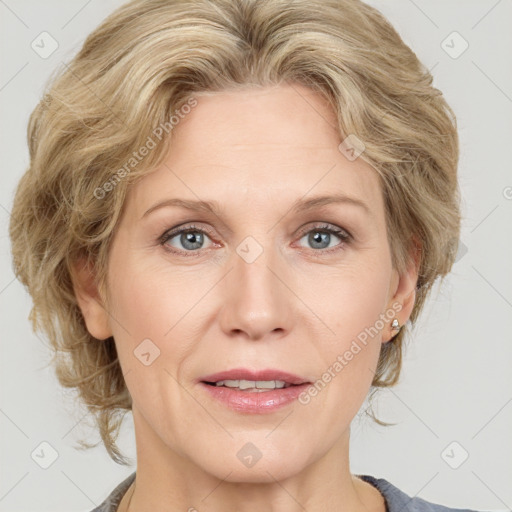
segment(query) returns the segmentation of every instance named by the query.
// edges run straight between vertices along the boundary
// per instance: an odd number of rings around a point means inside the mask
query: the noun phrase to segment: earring
[[[391,322],[391,327],[393,330],[400,331],[401,327],[397,319],[394,319],[392,323]]]

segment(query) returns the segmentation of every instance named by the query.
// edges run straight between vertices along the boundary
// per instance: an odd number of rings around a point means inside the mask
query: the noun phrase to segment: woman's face
[[[132,402],[138,444],[153,453],[194,464],[216,477],[233,481],[267,481],[295,474],[330,453],[347,451],[349,426],[369,391],[382,344],[395,334],[389,326],[394,317],[403,325],[409,314],[416,275],[398,276],[392,267],[386,231],[383,199],[377,173],[360,158],[354,159],[340,149],[334,113],[318,94],[298,84],[195,97],[199,104],[173,128],[172,143],[164,164],[130,188],[124,213],[111,247],[108,278],[109,306],[104,321],[114,338]],[[256,372],[269,369],[290,373],[309,383],[317,383],[316,395],[311,384],[302,385],[300,396],[295,390],[249,391],[205,384],[204,377],[234,369]],[[326,197],[353,197],[353,201],[311,201]],[[164,203],[173,200],[187,201],[188,207]],[[214,212],[196,203],[201,201],[214,204]],[[188,228],[189,234],[172,233],[178,228]],[[263,380],[275,380],[271,371]]]

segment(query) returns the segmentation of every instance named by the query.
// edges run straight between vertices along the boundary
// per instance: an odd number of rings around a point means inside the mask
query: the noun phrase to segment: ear
[[[93,337],[100,340],[104,340],[112,336],[112,332],[109,322],[109,315],[102,300],[96,283],[95,276],[91,264],[87,262],[85,258],[81,258],[73,263],[72,274],[73,289],[86,324],[87,329]]]
[[[389,342],[393,338],[399,333],[391,327],[391,323],[396,317],[401,327],[407,322],[412,312],[415,303],[421,251],[421,244],[415,236],[413,251],[409,259],[409,264],[406,270],[403,274],[399,274],[396,270],[393,270],[392,288],[390,289],[392,296],[389,301],[386,311],[390,310],[396,312],[395,316],[389,320],[387,327],[388,335],[383,337],[383,343]]]

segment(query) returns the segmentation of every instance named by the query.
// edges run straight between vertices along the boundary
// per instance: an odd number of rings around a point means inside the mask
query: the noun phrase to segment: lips
[[[204,376],[198,379],[198,382],[213,384],[220,381],[231,380],[262,381],[282,381],[289,385],[298,385],[310,383],[308,380],[297,375],[287,372],[275,369],[250,370],[243,368],[236,368],[229,370],[220,372]]]
[[[285,371],[274,369],[252,370],[244,368],[237,368],[203,376],[197,382],[199,389],[216,402],[228,408],[237,413],[258,414],[266,414],[271,413],[295,402],[298,398],[311,384],[307,379]],[[274,381],[275,388],[269,382]]]

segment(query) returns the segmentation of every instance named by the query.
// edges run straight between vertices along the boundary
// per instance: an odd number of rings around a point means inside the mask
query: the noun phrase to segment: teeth
[[[277,388],[278,389],[288,387],[291,385],[279,380],[261,381],[237,380],[223,380],[215,383],[216,386],[223,386],[231,388],[237,388],[241,390],[252,389],[256,389],[269,390]]]

